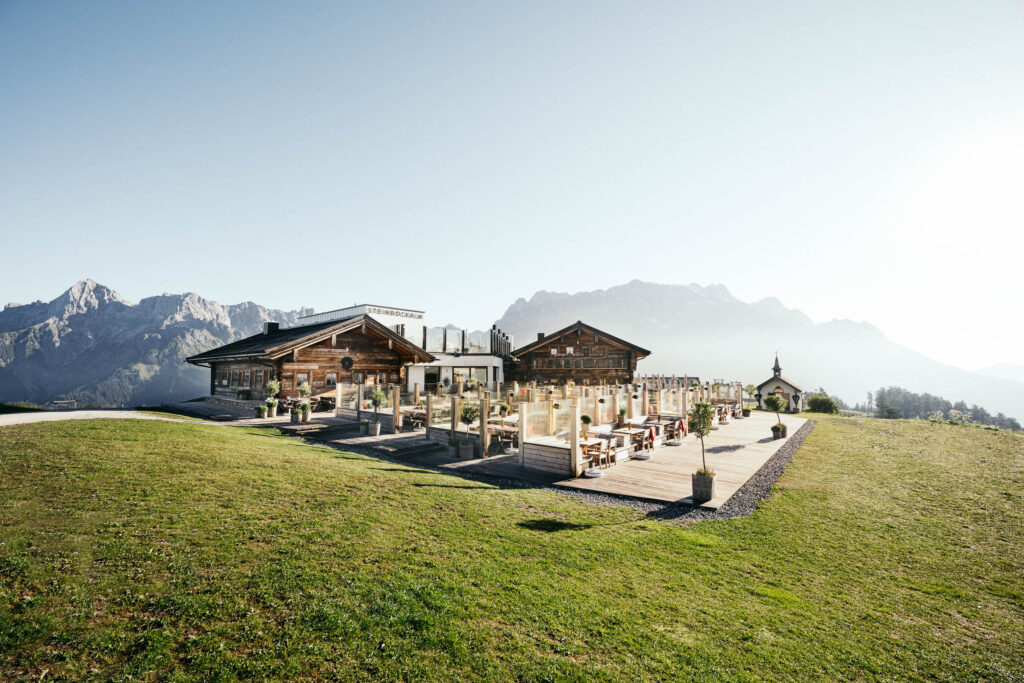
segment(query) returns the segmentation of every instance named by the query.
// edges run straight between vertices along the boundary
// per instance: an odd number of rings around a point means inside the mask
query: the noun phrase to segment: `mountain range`
[[[541,291],[512,303],[497,322],[499,328],[514,335],[519,345],[580,320],[653,351],[640,365],[640,373],[685,374],[757,384],[768,377],[777,351],[786,377],[810,391],[821,386],[850,403],[863,401],[867,392],[889,384],[979,405],[1024,420],[1024,382],[1012,380],[1020,366],[995,367],[973,373],[939,363],[893,342],[871,324],[840,320],[818,324],[772,297],[750,304],[735,298],[724,285],[665,285],[634,281],[607,289],[573,294]],[[193,293],[152,296],[133,303],[93,280],[83,280],[50,302],[7,305],[0,313],[0,401],[25,400],[42,403],[63,397],[104,404],[155,404],[207,394],[209,372],[183,363],[186,356],[256,333],[264,321],[275,320],[288,327],[311,310],[280,311],[249,302],[224,306]]]
[[[0,313],[0,401],[25,400],[42,403],[63,397],[90,403],[128,405],[151,404],[191,398],[209,393],[209,371],[183,363],[184,357],[256,333],[264,320],[278,320],[284,325],[294,324],[301,313],[271,310],[250,302],[225,307],[192,293],[152,296],[135,303],[126,300],[114,291],[89,279],[77,283],[52,301],[27,304],[8,304]]]
[[[1024,383],[1007,377],[1016,366],[988,368],[988,373],[970,372],[938,362],[888,339],[878,328],[868,323],[839,320],[816,324],[800,311],[786,307],[775,297],[748,304],[736,298],[723,285],[667,285],[635,281],[608,289],[571,294],[542,291],[512,304],[497,322],[499,328],[514,335],[519,346],[531,342],[539,332],[550,333],[579,320],[653,351],[638,367],[640,373],[687,375],[757,384],[771,376],[771,369],[777,351],[785,376],[810,391],[821,387],[851,404],[865,401],[867,392],[883,386],[897,385],[916,392],[926,392],[955,401],[963,400],[1018,419],[1024,418]]]

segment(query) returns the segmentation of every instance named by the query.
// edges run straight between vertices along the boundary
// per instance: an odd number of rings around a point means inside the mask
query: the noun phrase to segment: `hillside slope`
[[[294,324],[298,313],[266,309],[250,302],[225,307],[192,293],[155,295],[132,304],[114,291],[89,279],[77,283],[54,300],[23,305],[10,304],[0,312],[0,400],[25,400],[44,403],[61,397],[106,404],[143,404],[185,399],[208,393],[209,372],[183,363],[185,357],[257,332],[264,320],[278,320],[285,324]]]
[[[302,678],[349,680],[1019,680],[1024,674],[1024,577],[1022,436],[917,422],[821,418],[759,510],[749,517],[684,526],[650,517],[633,508],[589,504],[548,490],[505,488],[304,444],[266,429],[112,420],[0,428],[0,679],[48,679],[294,680]]]
[[[863,400],[867,392],[889,384],[977,404],[1024,420],[1024,383],[965,371],[939,363],[889,340],[879,329],[867,323],[838,320],[816,325],[800,311],[788,309],[774,298],[750,304],[737,300],[723,285],[665,285],[635,281],[612,288],[574,294],[539,292],[528,300],[518,299],[497,322],[499,328],[514,334],[519,347],[528,343],[540,332],[550,333],[580,319],[653,351],[652,355],[640,364],[640,372],[693,375],[754,383],[770,378],[775,351],[779,353],[784,375],[811,391],[821,386],[851,403]]]

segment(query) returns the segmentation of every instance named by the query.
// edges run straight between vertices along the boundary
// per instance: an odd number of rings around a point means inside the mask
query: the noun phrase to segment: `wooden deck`
[[[555,482],[556,486],[594,491],[665,502],[692,502],[691,475],[701,466],[700,440],[688,435],[679,446],[663,446],[653,450],[651,460],[627,460],[606,468],[603,477],[595,478],[579,477]],[[715,471],[715,497],[701,507],[716,509],[722,505],[768,461],[788,439],[773,439],[770,428],[775,421],[775,415],[754,411],[750,418],[734,419],[705,438],[705,448],[708,467]],[[787,414],[782,418],[790,438],[807,420]]]

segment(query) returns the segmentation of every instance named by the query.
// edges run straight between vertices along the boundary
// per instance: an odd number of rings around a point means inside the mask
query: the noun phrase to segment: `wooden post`
[[[620,404],[619,393],[616,391],[612,396],[613,420],[618,420],[618,416],[620,408]]]
[[[642,388],[642,413],[645,419],[649,413],[649,397],[647,385],[643,383]]]
[[[486,456],[488,451],[489,444],[488,431],[488,421],[490,410],[490,391],[484,393],[480,403],[480,428],[479,426],[482,452],[482,456]]]
[[[357,387],[357,403],[356,408],[357,416],[356,414],[357,421],[361,421],[362,417],[362,410],[364,393],[364,387],[361,383]]]
[[[392,389],[393,427],[393,433],[399,433],[402,431],[403,423],[403,417],[401,413],[400,406],[401,389],[400,385],[394,385]]]
[[[570,426],[570,448],[571,472],[574,477],[578,477],[581,473],[580,440],[580,407],[578,401],[573,398],[570,408],[571,413]]]
[[[519,407],[519,462],[520,466],[525,466],[525,445],[527,434],[527,422],[530,403],[520,402]]]
[[[430,440],[430,432],[432,420],[433,396],[428,393],[425,397],[426,404],[425,413],[426,411],[425,428],[426,439]]]
[[[451,395],[450,398],[451,415],[450,420],[450,436],[453,437],[457,434],[457,405],[458,399],[456,395]]]
[[[413,387],[414,389],[414,405],[418,406],[421,399],[420,390],[421,392],[420,383],[416,382]]]
[[[548,420],[548,432],[547,436],[554,435],[555,431],[555,426],[554,409],[555,401],[552,399],[547,402]]]

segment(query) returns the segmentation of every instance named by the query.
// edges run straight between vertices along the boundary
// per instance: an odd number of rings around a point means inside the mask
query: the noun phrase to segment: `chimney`
[[[276,321],[267,321],[263,323],[263,334],[269,334],[278,332],[280,328],[280,323]]]
[[[538,332],[537,336],[537,340],[539,341],[543,339],[545,335],[544,334],[543,332]]]

